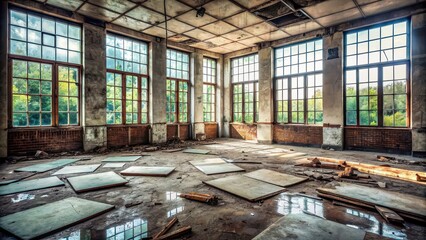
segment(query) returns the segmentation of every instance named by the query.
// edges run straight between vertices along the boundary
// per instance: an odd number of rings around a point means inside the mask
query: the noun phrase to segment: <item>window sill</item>
[[[106,127],[137,127],[148,126],[151,124],[147,123],[145,124],[107,124]]]
[[[75,125],[77,126],[44,126],[26,127],[14,127],[8,128],[8,131],[12,132],[27,131],[46,130],[62,130],[66,129],[71,130],[79,130],[83,129],[83,127],[79,125]]]
[[[371,126],[344,126],[345,129],[377,129],[394,130],[410,130],[413,128],[409,127],[387,127]]]
[[[323,127],[322,123],[321,125],[317,124],[307,124],[291,123],[274,123],[274,125],[285,126],[291,126],[306,127],[320,127],[322,128]]]

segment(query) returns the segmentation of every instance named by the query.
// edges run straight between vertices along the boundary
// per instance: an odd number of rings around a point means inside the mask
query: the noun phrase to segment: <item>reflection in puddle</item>
[[[25,200],[33,200],[35,197],[35,195],[27,194],[18,194],[16,198],[11,198],[11,200],[13,203],[17,203]]]
[[[178,213],[182,212],[184,210],[184,206],[180,206],[180,207],[175,208],[167,212],[167,218],[168,218],[177,214]]]
[[[179,197],[180,193],[171,191],[167,191],[166,194],[166,199],[167,201],[180,200],[181,198]]]
[[[112,227],[106,229],[106,234],[107,240],[130,239],[139,239],[148,237],[148,221],[140,218],[137,218],[132,221],[126,222],[125,224],[119,225]]]
[[[323,208],[323,204],[321,200],[313,199],[305,197],[295,195],[281,194],[277,204],[277,212],[284,215],[302,213],[305,211],[324,218],[323,212],[324,212]]]

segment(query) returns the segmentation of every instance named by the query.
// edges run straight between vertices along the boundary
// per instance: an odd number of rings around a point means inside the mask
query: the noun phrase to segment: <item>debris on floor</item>
[[[80,193],[90,191],[107,188],[125,185],[129,182],[123,178],[119,175],[112,171],[110,172],[98,173],[66,178],[76,193]]]
[[[385,220],[390,223],[390,222],[403,223],[404,221],[404,219],[402,218],[395,212],[390,209],[383,207],[378,206],[376,205],[375,207],[376,209]]]
[[[243,175],[257,180],[283,187],[286,187],[294,185],[305,181],[309,179],[305,177],[304,178],[291,175],[278,172],[266,169],[261,169],[254,171],[245,174]]]
[[[163,150],[163,152],[167,153],[171,153],[178,152],[184,150],[184,148],[174,148],[176,149],[171,149]]]
[[[196,149],[187,149],[183,151],[183,153],[198,154],[206,154],[210,153],[210,150]]]
[[[218,203],[218,197],[214,195],[208,194],[197,193],[195,192],[191,192],[189,193],[182,193],[178,196],[182,198],[183,198],[197,201],[207,203],[211,205],[217,205]]]
[[[54,161],[43,163],[32,165],[29,166],[16,169],[13,171],[20,172],[40,172],[38,173],[45,172],[51,170],[79,161],[81,159],[60,159]]]
[[[42,178],[23,181],[7,184],[9,185],[4,185],[0,186],[0,196],[9,194],[18,193],[35,190],[41,189],[48,188],[56,187],[65,185],[58,177],[54,176],[52,177]]]
[[[174,217],[164,226],[162,230],[153,237],[154,240],[162,240],[175,239],[179,237],[189,233],[192,231],[192,227],[190,226],[188,226],[182,227],[172,232],[168,233],[167,233],[178,221],[179,220],[175,217]]]
[[[121,175],[126,176],[154,176],[165,177],[175,170],[175,167],[152,167],[136,166],[132,166],[120,172]]]
[[[109,157],[101,161],[104,162],[134,162],[140,159],[141,158],[140,154],[139,156],[123,156]]]
[[[207,175],[221,174],[225,173],[240,172],[245,171],[244,169],[239,167],[220,158],[208,158],[210,159],[199,160],[195,160],[189,161],[193,166],[199,170]]]

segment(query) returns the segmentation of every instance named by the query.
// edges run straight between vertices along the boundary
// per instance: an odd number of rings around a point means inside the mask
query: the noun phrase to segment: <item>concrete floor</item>
[[[264,168],[291,174],[302,168],[292,166],[310,156],[322,156],[378,164],[375,158],[378,153],[349,151],[338,152],[313,148],[282,145],[263,145],[252,142],[232,139],[218,139],[214,145],[191,145],[195,148],[211,150],[211,155],[186,154],[181,152],[165,153],[161,151],[151,152],[136,162],[128,163],[118,171],[134,165],[151,166],[175,166],[176,170],[166,178],[154,177],[125,177],[129,182],[127,186],[76,194],[65,179],[66,186],[4,196],[0,197],[0,216],[2,216],[73,196],[115,205],[116,209],[93,219],[76,225],[48,237],[45,239],[91,239],[86,237],[90,235],[92,239],[105,239],[109,236],[116,234],[116,239],[124,239],[123,231],[130,235],[130,229],[137,225],[143,225],[141,231],[147,230],[147,236],[152,238],[168,221],[168,217],[178,216],[180,226],[192,225],[192,234],[187,236],[193,239],[251,239],[281,217],[289,213],[309,212],[346,225],[362,229],[370,233],[397,239],[422,239],[426,232],[426,227],[407,221],[402,227],[386,223],[378,213],[363,209],[337,206],[326,200],[319,200],[298,196],[293,193],[301,192],[315,196],[315,189],[329,182],[311,180],[288,188],[286,192],[256,203],[250,202],[203,184],[202,181],[242,173],[232,173],[207,176],[187,162],[191,160],[220,157],[236,160],[251,160],[262,161],[264,164],[236,164],[248,171]],[[375,180],[387,182],[387,190],[407,193],[425,197],[426,186],[377,176],[371,176]],[[218,207],[178,198],[178,193],[195,192],[217,194],[221,199]],[[15,164],[0,164],[0,173],[3,179],[16,178],[17,173],[13,173],[13,169],[41,162],[52,161],[50,159],[19,162]],[[100,163],[105,157],[137,152],[129,149],[121,149],[105,154],[95,154],[91,160],[82,161],[77,164],[89,164]],[[425,167],[419,165],[389,164],[400,168],[425,171]],[[29,179],[49,176],[58,169],[49,172],[38,174]],[[409,160],[425,160],[410,157],[385,154]],[[0,239],[15,239],[11,236],[0,232]],[[142,201],[140,205],[126,208],[125,204]],[[378,237],[368,233],[365,239],[373,239]],[[100,167],[95,173],[112,170]],[[301,157],[299,153],[307,153]],[[61,174],[60,178],[67,177]],[[286,157],[290,153],[292,157]]]

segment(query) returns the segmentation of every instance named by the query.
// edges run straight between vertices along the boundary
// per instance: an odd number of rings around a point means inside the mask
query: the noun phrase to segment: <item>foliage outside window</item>
[[[323,82],[323,77],[322,73],[323,65],[323,42],[321,38],[320,40],[312,40],[275,49],[275,122],[280,123],[317,124],[321,124],[323,120],[322,88]]]
[[[258,54],[253,55],[245,56],[237,58],[231,60],[231,79],[233,91],[233,122],[255,123],[258,119],[258,91],[259,69]]]
[[[148,57],[147,52],[148,45],[144,42],[111,34],[107,34],[107,74],[106,78],[107,88],[107,124],[143,124],[148,123],[148,82],[147,69]]]
[[[409,85],[408,74],[409,68],[408,52],[409,33],[407,20],[400,20],[393,23],[371,26],[364,29],[352,31],[345,34],[345,106],[345,113],[346,125],[363,126],[406,127],[409,125],[408,114],[409,103],[408,99],[409,95],[408,87]]]
[[[203,88],[203,122],[215,122],[215,115],[216,83],[216,60],[208,58],[203,58],[203,83],[204,81]]]
[[[166,93],[167,104],[166,107],[166,119],[168,123],[172,123],[177,122],[184,123],[188,122],[188,114],[189,104],[188,100],[189,86],[189,54],[177,50],[171,49],[167,49],[167,66],[166,70],[167,74]]]

